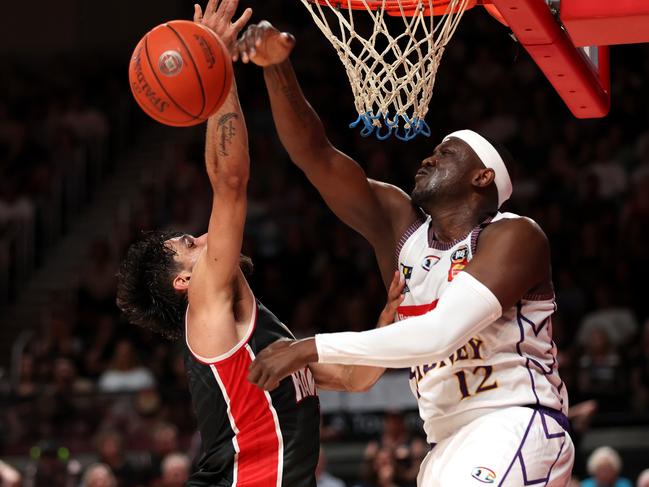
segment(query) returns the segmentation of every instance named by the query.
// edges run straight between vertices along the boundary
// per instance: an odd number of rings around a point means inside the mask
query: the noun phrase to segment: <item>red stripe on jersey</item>
[[[398,306],[397,312],[400,317],[404,317],[419,316],[424,314],[431,310],[435,309],[438,303],[438,298],[432,302],[427,304],[416,305]]]
[[[247,380],[248,369],[252,361],[251,353],[246,345],[226,360],[212,366],[229,400],[229,415],[236,435],[234,443],[238,453],[235,461],[234,486],[241,487],[278,487],[282,468],[282,440],[278,422],[270,401],[270,396]]]

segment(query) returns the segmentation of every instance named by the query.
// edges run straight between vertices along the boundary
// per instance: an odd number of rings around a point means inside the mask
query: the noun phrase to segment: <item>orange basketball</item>
[[[229,91],[232,81],[232,65],[229,53],[219,38],[209,29],[197,23],[183,20],[176,20],[159,25],[147,33],[136,46],[129,65],[129,80],[132,92],[140,107],[150,116],[159,122],[173,126],[189,126],[202,123],[222,105]]]

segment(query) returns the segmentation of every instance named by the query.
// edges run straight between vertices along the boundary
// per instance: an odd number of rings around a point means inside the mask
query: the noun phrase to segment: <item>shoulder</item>
[[[478,250],[486,244],[495,244],[500,245],[508,243],[512,245],[530,245],[542,247],[548,247],[548,239],[541,227],[532,219],[525,217],[506,217],[497,220],[487,226],[481,233],[478,242]]]

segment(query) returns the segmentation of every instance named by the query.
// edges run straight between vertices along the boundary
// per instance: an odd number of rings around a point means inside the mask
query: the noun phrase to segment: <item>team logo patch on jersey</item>
[[[406,293],[410,291],[408,286],[408,282],[409,280],[412,276],[413,267],[411,266],[407,266],[403,264],[401,264],[401,271],[404,277],[405,283],[404,290],[403,288],[403,293]]]
[[[481,482],[490,484],[495,482],[496,475],[491,469],[484,467],[475,467],[471,472],[472,477]]]
[[[456,275],[464,269],[468,264],[469,250],[467,245],[464,245],[454,251],[451,255],[451,264],[448,275],[448,282],[452,281]]]
[[[434,266],[439,262],[440,258],[436,256],[432,255],[427,255],[424,259],[422,263],[422,268],[428,272]]]

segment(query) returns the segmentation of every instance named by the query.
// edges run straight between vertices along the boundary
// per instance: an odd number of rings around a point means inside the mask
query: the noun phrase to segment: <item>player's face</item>
[[[172,248],[176,253],[174,258],[180,265],[183,270],[191,271],[202,251],[206,247],[207,241],[207,234],[200,237],[196,237],[185,234],[180,236],[172,238],[166,241],[166,245]]]
[[[459,139],[451,138],[437,146],[432,154],[423,160],[420,167],[415,176],[415,186],[411,195],[413,203],[419,206],[424,206],[432,199],[447,195],[460,194],[465,188],[465,182],[470,169],[474,166],[473,155],[468,146]]]

